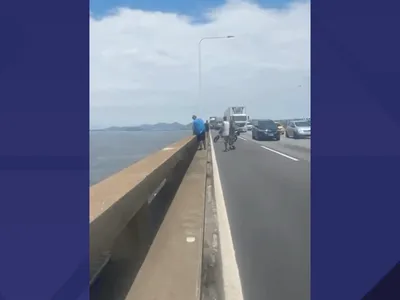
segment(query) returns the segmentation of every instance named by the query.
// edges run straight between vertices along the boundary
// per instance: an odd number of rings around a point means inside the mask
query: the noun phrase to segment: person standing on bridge
[[[193,134],[196,135],[199,149],[200,150],[204,149],[202,148],[206,149],[205,140],[205,133],[206,135],[205,128],[206,130],[205,125],[203,120],[199,118],[195,115],[192,116],[193,122]]]
[[[224,152],[226,152],[228,151],[228,147],[230,135],[230,124],[227,120],[227,118],[225,115],[223,118],[223,123],[220,131],[220,135],[222,136],[224,140],[224,144],[225,148]]]
[[[236,126],[233,120],[231,119],[229,122],[229,147],[230,145],[229,149],[236,149],[236,146],[234,146],[236,131]]]
[[[209,124],[208,120],[206,120],[205,125],[205,135],[206,133],[205,140],[208,148],[209,144]]]

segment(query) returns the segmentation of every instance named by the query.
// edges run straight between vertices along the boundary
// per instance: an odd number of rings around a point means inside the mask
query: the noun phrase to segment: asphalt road
[[[280,141],[257,141],[252,139],[251,131],[243,133],[239,136],[240,139],[245,140],[251,141],[281,152],[296,157],[300,158],[304,160],[310,161],[311,141],[309,138],[301,139],[286,138],[285,135],[281,135]]]
[[[237,149],[224,153],[222,140],[214,144],[215,152],[230,226],[243,293],[244,300],[310,300],[310,174],[309,151],[285,147],[284,139],[280,142],[253,142],[245,133],[236,143]]]

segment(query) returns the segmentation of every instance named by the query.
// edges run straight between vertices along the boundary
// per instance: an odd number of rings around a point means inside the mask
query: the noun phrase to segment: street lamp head
[[[234,36],[230,35],[229,35],[225,38],[234,38]]]

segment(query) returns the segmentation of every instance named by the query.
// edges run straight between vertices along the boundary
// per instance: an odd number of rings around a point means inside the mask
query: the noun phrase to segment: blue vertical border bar
[[[311,8],[312,78],[312,116],[313,122],[312,157],[311,264],[311,300],[353,300],[360,299],[377,300],[400,299],[400,275],[398,263],[400,259],[400,195],[399,191],[400,183],[400,43],[399,35],[400,21],[399,15],[400,1],[374,1],[314,0]]]
[[[89,191],[89,0],[54,1],[46,0],[35,1],[27,0],[6,1],[0,1],[0,204],[0,299],[48,299],[61,300],[88,299]]]

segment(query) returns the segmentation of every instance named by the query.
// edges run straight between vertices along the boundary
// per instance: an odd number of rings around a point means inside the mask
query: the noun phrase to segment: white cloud
[[[207,23],[193,23],[189,17],[171,13],[153,12],[130,9],[120,9],[110,15],[97,19],[90,17],[91,126],[127,125],[165,121],[189,122],[193,113],[206,117],[213,115],[222,116],[225,109],[232,105],[246,105],[251,117],[279,118],[308,116],[310,107],[310,3],[294,3],[283,9],[267,9],[248,2],[232,1],[207,13]],[[206,40],[202,42],[202,97],[200,102],[198,92],[198,42],[201,37],[234,35],[235,39]]]

